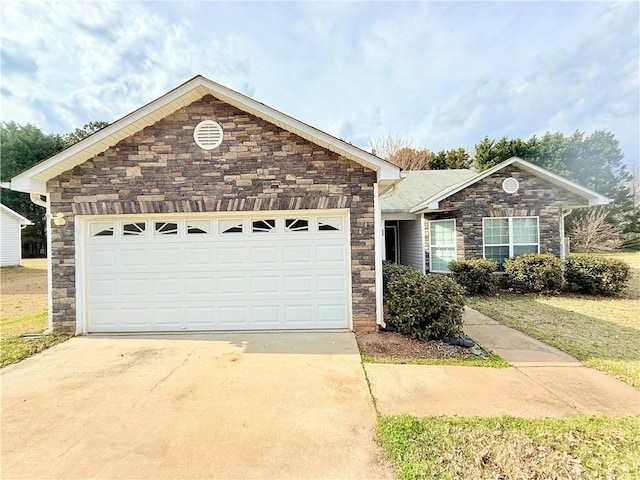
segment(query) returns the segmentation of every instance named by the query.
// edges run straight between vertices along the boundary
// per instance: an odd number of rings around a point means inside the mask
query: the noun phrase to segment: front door
[[[397,224],[391,224],[387,223],[385,226],[385,258],[387,261],[391,261],[398,264],[398,253],[397,230]]]

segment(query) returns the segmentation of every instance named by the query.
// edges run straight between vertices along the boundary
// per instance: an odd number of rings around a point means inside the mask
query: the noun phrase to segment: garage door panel
[[[293,294],[298,295],[302,294],[307,295],[313,295],[314,279],[312,275],[299,275],[285,275],[283,281],[283,292],[286,294]]]
[[[133,267],[143,267],[152,264],[148,256],[149,250],[146,245],[137,245],[133,246],[125,245],[115,247],[115,252],[117,256],[117,266],[121,269],[125,269]]]
[[[341,274],[317,274],[317,290],[318,295],[334,295],[345,290],[346,282],[345,275]]]
[[[151,322],[155,330],[160,331],[178,330],[182,329],[183,322],[182,321],[183,315],[182,308],[178,307],[163,306],[162,308],[156,308],[151,313]]]
[[[317,261],[328,267],[331,266],[344,265],[346,254],[345,250],[343,245],[335,244],[331,244],[327,245],[319,245],[316,247],[317,251]]]
[[[157,277],[152,280],[152,294],[156,296],[163,297],[166,299],[179,300],[183,295],[182,288],[183,282],[179,278],[165,276],[167,277]]]
[[[190,273],[183,278],[184,286],[184,293],[185,297],[191,300],[202,298],[207,300],[215,293],[216,285],[215,276],[211,273],[198,273],[194,274]]]
[[[226,224],[213,216],[183,220],[176,214],[164,221],[155,217],[115,222],[114,236],[86,237],[85,294],[88,332],[180,331],[330,328],[346,328],[349,323],[349,289],[348,231],[318,231],[318,220],[312,215],[304,215],[306,223],[285,225],[286,216],[271,213],[263,218],[276,223],[259,222],[257,226],[269,227],[271,231],[252,232],[252,222],[259,219],[255,213],[242,219],[224,220],[230,225],[243,225],[243,233],[222,233]],[[178,223],[177,234],[159,235],[155,224]],[[198,235],[186,233],[188,222],[204,226],[206,233]],[[122,236],[124,223],[143,230],[141,235]],[[108,223],[99,218],[100,225],[92,231],[102,231]],[[347,222],[336,221],[334,213],[331,221],[339,227]],[[293,230],[291,226],[302,225],[301,230]]]
[[[296,265],[297,266],[309,266],[313,264],[314,260],[314,253],[312,245],[293,245],[284,249],[283,254],[283,263],[288,267]]]
[[[270,275],[268,276],[253,276],[250,281],[251,286],[250,291],[251,295],[262,295],[266,294],[275,295],[281,290],[281,286],[280,277],[277,275]]]
[[[247,322],[247,309],[242,305],[231,306],[229,305],[225,305],[218,308],[219,325],[228,329],[243,329]]]
[[[318,321],[322,324],[329,324],[329,328],[335,328],[335,325],[338,325],[342,323],[346,317],[347,313],[345,306],[340,304],[336,304],[332,305],[318,305]]]
[[[285,323],[299,326],[304,324],[309,325],[313,323],[313,311],[314,309],[312,304],[307,304],[303,305],[289,305],[284,308],[285,316]]]
[[[280,261],[280,255],[281,247],[279,246],[264,247],[260,246],[254,246],[249,249],[249,264],[253,267],[267,266],[273,268],[277,268]]]
[[[246,247],[219,246],[217,249],[218,260],[217,263],[222,267],[227,267],[238,266],[243,265],[247,263],[246,256]]]
[[[250,310],[251,321],[252,325],[262,329],[271,329],[276,328],[282,323],[282,317],[279,306],[271,305],[273,306],[262,306],[252,307]]]
[[[228,274],[219,278],[217,292],[220,297],[245,297],[247,289],[247,280],[246,276],[236,275],[228,275]]]

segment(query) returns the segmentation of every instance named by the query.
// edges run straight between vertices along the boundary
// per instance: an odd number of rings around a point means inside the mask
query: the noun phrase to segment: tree
[[[475,164],[478,171],[482,171],[492,167],[515,156],[522,158],[530,157],[527,143],[520,139],[509,139],[505,135],[499,141],[492,140],[486,135],[483,140],[475,146],[476,152],[475,159]]]
[[[0,124],[0,163],[1,179],[5,181],[45,159],[61,151],[64,147],[64,142],[59,135],[52,134],[46,135],[36,126],[31,124],[19,125],[14,122]],[[27,226],[23,232],[23,252],[25,256],[37,256],[45,254],[46,236],[45,209],[31,202],[28,194],[2,189],[1,202],[5,205],[34,222],[33,226]]]
[[[426,149],[421,149],[419,150],[407,147],[404,147],[386,159],[405,170],[419,170],[428,169],[430,163],[434,156],[433,153]]]
[[[388,159],[402,149],[411,147],[413,141],[410,137],[396,134],[390,134],[385,137],[374,139],[371,143],[372,154],[384,159]]]
[[[475,164],[479,171],[487,169],[512,157],[517,156],[567,178],[583,186],[596,191],[613,200],[613,204],[608,210],[607,218],[610,223],[621,222],[632,228],[634,211],[631,195],[628,185],[631,178],[623,161],[624,157],[618,141],[611,132],[597,131],[588,136],[580,130],[569,136],[559,133],[547,133],[541,138],[534,136],[527,140],[502,138],[497,142],[486,136],[476,147]],[[581,215],[577,212],[567,219],[568,226]]]
[[[601,207],[599,208],[594,208],[582,213],[573,223],[569,230],[569,234],[571,239],[571,250],[579,252],[594,252],[609,251],[620,248],[622,244],[620,237],[622,230],[622,226],[618,224],[613,224],[607,221],[607,209]]]
[[[470,167],[471,163],[471,159],[464,148],[459,148],[446,151],[442,150],[437,153],[429,163],[428,168],[433,170],[452,169],[465,169]]]
[[[86,124],[81,128],[77,128],[72,132],[67,134],[62,137],[66,148],[87,137],[96,132],[109,125],[109,122],[98,120],[100,121],[92,121]]]

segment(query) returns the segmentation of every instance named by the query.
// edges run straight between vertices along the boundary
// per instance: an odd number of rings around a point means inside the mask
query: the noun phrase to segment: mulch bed
[[[392,359],[398,361],[409,361],[415,359],[457,359],[478,358],[468,350],[468,348],[457,346],[449,345],[441,341],[417,341],[397,333],[386,332],[357,335],[356,339],[361,352],[375,359]]]

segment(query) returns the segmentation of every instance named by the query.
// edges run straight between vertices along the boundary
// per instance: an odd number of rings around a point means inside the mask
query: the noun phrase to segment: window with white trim
[[[539,253],[539,217],[489,217],[483,219],[483,239],[484,257],[493,260],[497,262],[501,271],[503,268],[503,263],[505,259],[528,253]]]
[[[449,272],[448,266],[449,262],[456,259],[456,224],[455,219],[447,219],[445,220],[433,220],[429,222],[429,240],[430,252],[429,259],[431,272]]]

